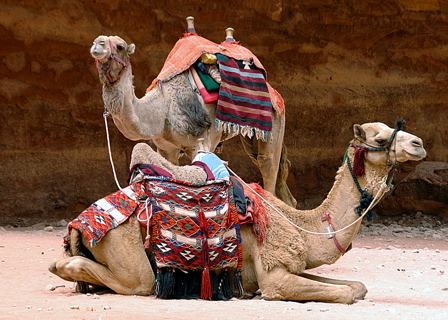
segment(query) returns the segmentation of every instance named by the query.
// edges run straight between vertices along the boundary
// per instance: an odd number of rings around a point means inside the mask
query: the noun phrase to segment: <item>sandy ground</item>
[[[344,305],[310,302],[305,303],[270,301],[265,301],[260,299],[223,301],[216,302],[195,300],[159,300],[152,297],[124,296],[115,294],[85,295],[75,293],[73,284],[60,279],[47,271],[47,267],[55,260],[63,257],[61,243],[65,228],[59,227],[50,232],[33,228],[0,228],[0,300],[0,319],[180,319],[309,319],[448,319],[448,242],[444,239],[385,236],[358,235],[354,243],[354,248],[335,264],[314,269],[314,273],[342,279],[358,280],[364,282],[369,291],[365,299],[352,305]]]

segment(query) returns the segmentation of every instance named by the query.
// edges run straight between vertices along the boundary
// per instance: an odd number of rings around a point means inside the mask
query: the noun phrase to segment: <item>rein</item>
[[[116,82],[121,78],[125,71],[127,67],[131,64],[131,60],[125,61],[115,54],[115,46],[111,41],[109,38],[109,42],[110,52],[111,50],[110,56],[107,62],[103,64],[97,59],[95,59],[95,63],[98,71],[101,74],[108,80],[110,84],[114,84]],[[123,66],[123,67],[120,72],[116,77],[113,77],[110,72],[112,69],[112,64],[113,60],[117,62]]]

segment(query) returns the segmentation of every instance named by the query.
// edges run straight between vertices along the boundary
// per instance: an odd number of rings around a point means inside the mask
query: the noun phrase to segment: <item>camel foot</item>
[[[363,283],[355,281],[352,283],[348,285],[353,289],[354,295],[356,300],[363,300],[365,297],[368,291],[366,287]]]

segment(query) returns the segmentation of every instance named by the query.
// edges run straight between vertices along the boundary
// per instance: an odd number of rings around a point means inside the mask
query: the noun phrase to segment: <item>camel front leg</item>
[[[338,285],[343,285],[350,286],[354,291],[355,298],[356,300],[360,300],[364,299],[368,291],[366,287],[363,283],[358,281],[342,280],[323,277],[311,274],[305,273],[301,273],[300,276],[311,280],[316,281],[323,283]]]
[[[72,257],[63,259],[57,261],[50,266],[49,270],[63,279],[69,281],[81,281],[100,286],[107,287],[120,294],[129,295],[149,295],[153,293],[154,285],[154,274],[151,272],[146,273],[147,279],[141,279],[140,275],[133,274],[133,270],[123,270],[118,274],[114,274],[110,269],[103,265],[81,256]]]
[[[285,269],[277,267],[270,271],[257,271],[258,275],[258,280],[263,298],[267,300],[280,300],[303,301],[315,301],[335,303],[352,304],[356,299],[354,291],[352,287],[345,285],[339,285],[324,283],[316,281],[290,273]]]
[[[59,260],[52,264],[49,268],[50,271],[59,276],[64,280],[85,282],[100,286],[107,287],[120,294],[133,295],[151,295],[154,291],[155,277],[143,245],[140,225],[137,219],[131,217],[128,221],[109,231],[95,246],[91,247],[86,245],[87,240],[83,238],[83,243],[92,253],[96,261],[80,256],[75,256]]]

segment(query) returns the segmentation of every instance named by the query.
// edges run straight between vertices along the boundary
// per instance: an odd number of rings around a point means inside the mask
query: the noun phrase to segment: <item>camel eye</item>
[[[121,51],[122,50],[124,49],[124,46],[120,45],[117,45],[117,49]]]
[[[385,139],[376,139],[376,141],[375,139],[376,143],[380,144],[378,145],[383,145],[387,143],[387,140]]]

